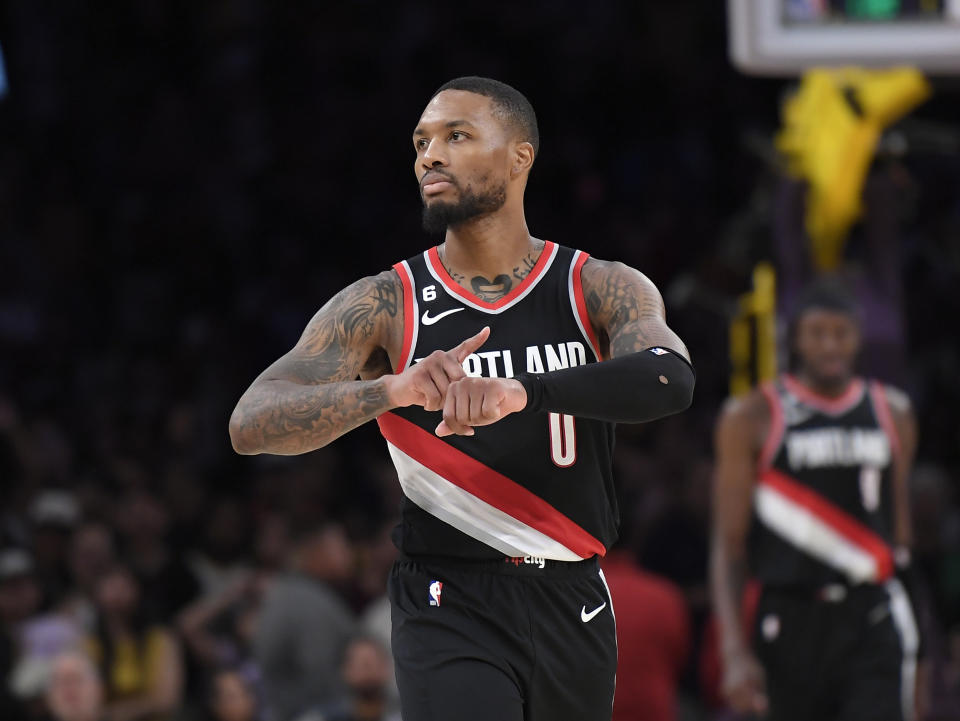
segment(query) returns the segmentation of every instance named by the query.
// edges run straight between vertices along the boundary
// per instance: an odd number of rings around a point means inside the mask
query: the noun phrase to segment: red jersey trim
[[[764,443],[758,461],[758,468],[762,471],[770,468],[781,446],[785,430],[784,416],[779,395],[773,383],[768,381],[761,385],[760,389],[764,396],[770,411],[770,423]]]
[[[544,500],[514,481],[447,443],[413,423],[393,413],[387,412],[378,417],[379,428],[385,439],[422,465],[465,491],[561,544],[582,558],[605,555],[606,549],[600,541]]]
[[[586,305],[581,276],[582,267],[590,257],[586,252],[577,251],[578,255],[571,270],[571,288],[573,296],[575,312],[580,325],[598,361],[602,360],[599,343],[590,320]]]
[[[858,378],[852,379],[847,388],[841,395],[834,398],[821,395],[810,389],[790,374],[784,374],[782,378],[784,385],[788,391],[805,403],[812,406],[825,413],[836,416],[844,413],[852,408],[861,400],[865,385],[862,379]]]
[[[889,439],[892,451],[895,457],[899,458],[901,454],[901,444],[898,430],[892,416],[884,385],[874,380],[870,385],[870,395],[878,421]]]
[[[480,310],[495,311],[501,310],[523,297],[538,281],[542,277],[556,255],[556,244],[546,240],[544,246],[532,270],[517,287],[513,288],[507,295],[494,303],[490,303],[481,299],[461,286],[452,279],[439,257],[438,247],[434,246],[426,252],[427,263],[434,276],[449,293]]]
[[[418,320],[417,316],[416,299],[414,293],[412,275],[405,260],[392,266],[399,276],[402,285],[403,297],[404,328],[402,346],[395,373],[399,374],[408,366],[415,342],[415,337]]]
[[[877,582],[885,581],[893,575],[894,567],[892,551],[889,545],[875,532],[807,486],[774,469],[768,469],[761,476],[758,482],[771,488],[798,505],[806,509],[813,515],[849,542],[873,558],[876,564],[878,578]]]

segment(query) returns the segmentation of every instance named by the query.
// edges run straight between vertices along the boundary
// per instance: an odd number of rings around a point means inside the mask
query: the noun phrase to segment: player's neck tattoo
[[[492,279],[487,279],[486,277],[478,275],[471,278],[471,288],[474,294],[479,298],[487,302],[494,302],[506,296],[513,286],[513,282],[510,277],[505,274],[500,274]]]
[[[475,275],[468,280],[464,274],[456,272],[447,261],[443,247],[438,248],[439,256],[444,267],[452,279],[461,286],[470,291],[480,299],[486,302],[495,302],[506,296],[516,284],[522,282],[530,273],[535,266],[545,244],[543,240],[535,240],[531,249],[528,253],[512,271],[511,275],[503,273],[497,275],[491,279],[481,275]]]

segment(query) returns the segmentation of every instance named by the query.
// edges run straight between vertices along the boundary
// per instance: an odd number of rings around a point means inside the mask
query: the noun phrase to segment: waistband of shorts
[[[570,577],[594,575],[599,571],[599,562],[597,556],[577,561],[564,561],[532,556],[511,557],[504,555],[497,559],[479,560],[439,556],[412,556],[401,554],[398,559],[399,563],[410,562],[430,568],[450,569],[459,571],[529,577]]]

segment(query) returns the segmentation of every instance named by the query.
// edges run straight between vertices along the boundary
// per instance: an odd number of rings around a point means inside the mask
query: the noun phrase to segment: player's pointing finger
[[[489,326],[485,326],[482,330],[475,335],[463,341],[451,351],[456,357],[458,362],[462,363],[469,355],[481,347],[486,341],[490,334],[490,330]]]

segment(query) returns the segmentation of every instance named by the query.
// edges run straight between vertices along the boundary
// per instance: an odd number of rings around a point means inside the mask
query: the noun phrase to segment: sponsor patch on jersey
[[[429,585],[429,605],[439,607],[441,604],[441,596],[443,583],[437,580],[433,580]]]
[[[668,354],[669,351],[659,347],[655,347],[650,349],[650,352],[654,353],[654,354],[659,356]]]
[[[538,566],[539,570],[545,568],[545,564],[546,558],[539,556],[527,556],[511,557],[509,556],[505,558],[507,563],[511,563],[518,567],[522,564]]]

